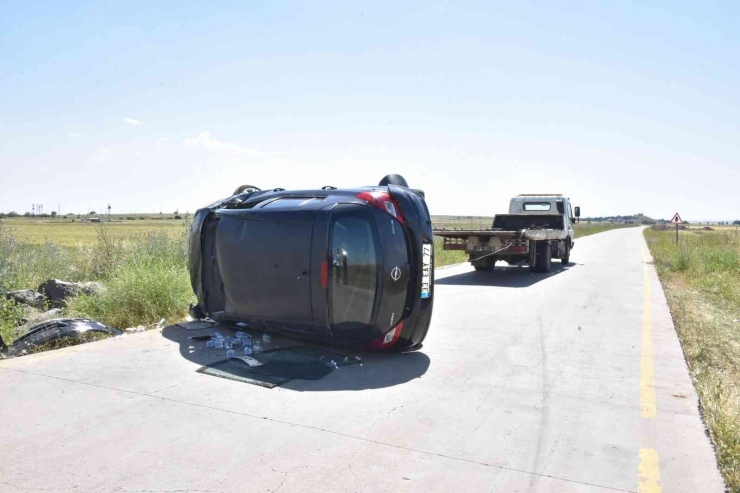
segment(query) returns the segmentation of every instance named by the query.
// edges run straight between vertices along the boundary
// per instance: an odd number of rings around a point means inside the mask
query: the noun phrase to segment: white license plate
[[[431,296],[432,264],[432,244],[423,244],[423,268],[421,290],[421,298],[428,298]]]

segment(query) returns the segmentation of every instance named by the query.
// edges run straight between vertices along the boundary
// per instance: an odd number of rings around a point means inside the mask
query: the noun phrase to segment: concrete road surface
[[[365,357],[361,365],[340,368],[320,381],[295,381],[271,390],[194,372],[209,355],[188,344],[186,331],[171,328],[0,362],[0,491],[121,492],[546,492],[722,492],[724,486],[697,407],[696,397],[659,282],[647,258],[640,228],[603,233],[577,241],[570,267],[555,261],[551,275],[532,274],[526,269],[498,267],[494,273],[478,273],[466,265],[437,270],[435,313],[429,336],[420,352],[405,355]]]

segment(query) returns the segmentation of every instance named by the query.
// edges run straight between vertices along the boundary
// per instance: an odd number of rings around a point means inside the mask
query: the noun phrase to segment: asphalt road
[[[497,268],[495,273],[476,273],[467,265],[437,270],[434,321],[422,351],[404,355],[364,358],[363,365],[346,366],[318,381],[295,381],[271,390],[194,372],[210,355],[188,344],[184,330],[171,328],[0,362],[0,491],[145,492],[459,492],[722,492],[724,487],[697,407],[698,403],[655,270],[645,260],[645,245],[639,228],[603,233],[577,241],[569,267],[558,264],[549,276],[531,274],[527,269]]]

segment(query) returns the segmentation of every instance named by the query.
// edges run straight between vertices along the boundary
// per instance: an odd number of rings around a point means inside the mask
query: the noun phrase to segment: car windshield
[[[330,250],[332,268],[331,293],[331,312],[332,324],[338,328],[350,328],[371,323],[378,281],[378,258],[371,223],[363,217],[343,215],[333,221],[331,233]]]

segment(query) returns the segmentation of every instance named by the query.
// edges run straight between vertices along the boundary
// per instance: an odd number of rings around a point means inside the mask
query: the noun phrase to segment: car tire
[[[379,186],[386,186],[391,185],[402,186],[408,188],[410,187],[404,177],[398,174],[388,174],[379,182]]]
[[[570,262],[570,258],[571,242],[570,238],[566,238],[565,253],[561,259],[561,263],[565,265],[569,264]]]
[[[234,191],[233,195],[238,195],[242,193],[246,190],[252,188],[250,189],[261,190],[261,189],[255,186],[251,185],[241,185]]]

